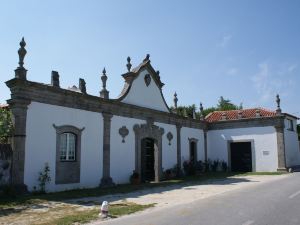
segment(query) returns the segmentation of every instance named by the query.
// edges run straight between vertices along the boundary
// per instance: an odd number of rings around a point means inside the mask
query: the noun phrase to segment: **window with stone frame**
[[[74,133],[70,133],[66,132],[61,134],[60,135],[60,160],[63,161],[75,161],[76,159],[76,136]]]
[[[56,131],[56,155],[55,178],[55,184],[62,184],[79,183],[80,181],[81,152],[81,143],[82,133],[85,127],[79,128],[71,125],[67,125],[57,126],[54,123],[53,126]]]

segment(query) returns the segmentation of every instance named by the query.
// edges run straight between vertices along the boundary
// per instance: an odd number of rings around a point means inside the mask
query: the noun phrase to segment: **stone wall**
[[[0,187],[3,186],[8,185],[10,182],[11,176],[11,172],[12,154],[12,150],[10,145],[8,144],[0,144]]]

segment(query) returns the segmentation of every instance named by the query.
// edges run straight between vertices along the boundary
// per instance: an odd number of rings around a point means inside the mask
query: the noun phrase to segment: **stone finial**
[[[21,79],[26,80],[26,77],[27,71],[24,67],[23,64],[24,66],[24,59],[27,52],[25,48],[26,44],[25,39],[24,41],[24,37],[23,37],[20,43],[20,47],[18,51],[19,59],[19,66],[15,71],[15,77]]]
[[[150,53],[149,55],[148,53],[143,61],[144,62],[149,61],[150,57]]]
[[[160,71],[158,70],[157,69],[156,73],[159,79],[160,79]]]
[[[108,78],[107,78],[105,66],[102,72],[101,81],[102,79],[102,85],[103,89],[107,90],[106,89],[106,83]]]
[[[51,74],[51,85],[56,87],[60,87],[59,74],[57,71],[52,71]]]
[[[239,110],[238,113],[238,119],[242,119],[242,115],[243,111],[241,110]]]
[[[202,104],[200,101],[200,119],[203,120],[204,118],[204,109]]]
[[[277,106],[276,112],[279,116],[281,114],[280,101],[281,101],[278,93],[276,96],[276,100]]]
[[[84,79],[80,78],[79,79],[79,88],[81,92],[81,93],[86,94],[87,94],[86,89],[86,83]]]
[[[195,119],[196,119],[196,113],[194,108],[193,107],[192,114],[192,118]]]
[[[19,67],[21,68],[25,68],[23,67],[24,63],[24,59],[27,52],[25,48],[26,44],[25,39],[24,41],[24,37],[22,37],[22,39],[20,43],[20,47],[18,51],[19,59]]]
[[[177,108],[177,103],[178,101],[177,94],[175,91],[174,96],[174,106],[176,110]]]
[[[103,69],[101,78],[102,82],[102,90],[100,92],[100,97],[103,98],[108,99],[109,97],[109,93],[106,88],[106,84],[107,80],[108,79],[106,75],[106,70],[104,66],[104,69]]]
[[[255,114],[256,118],[257,118],[261,117],[260,110],[261,109],[256,109]]]
[[[225,112],[224,111],[221,115],[221,120],[226,120],[227,118],[227,116]]]
[[[128,72],[130,72],[132,65],[130,62],[131,62],[131,59],[128,55],[127,60],[127,64],[126,64]]]

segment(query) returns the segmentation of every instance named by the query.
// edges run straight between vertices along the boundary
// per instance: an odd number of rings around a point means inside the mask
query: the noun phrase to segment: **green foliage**
[[[193,118],[193,111],[194,113],[195,111],[196,113],[197,107],[196,108],[195,104],[188,106],[178,106],[177,109],[178,114],[185,117]],[[175,108],[174,107],[170,107],[171,111],[175,111]],[[196,116],[200,117],[200,116],[199,112],[197,116],[197,112],[196,115]]]
[[[188,176],[195,175],[196,171],[195,164],[193,162],[189,161],[187,161],[187,160],[183,162],[183,169],[186,176]]]
[[[205,171],[208,172],[226,172],[228,171],[228,167],[227,162],[226,162],[223,160],[218,160],[220,159],[214,160],[208,159],[205,165],[206,166]]]
[[[218,102],[217,106],[213,107],[210,107],[203,110],[203,115],[204,117],[208,115],[210,113],[216,111],[224,111],[231,110],[242,109],[243,107],[241,103],[240,106],[231,103],[231,100],[227,99],[223,99],[225,98],[222,96],[221,96],[218,101]],[[201,114],[200,115],[200,111],[201,110],[197,111],[198,110],[195,104],[188,106],[178,106],[177,109],[177,113],[178,115],[190,118],[194,118],[193,117],[194,112],[195,114],[196,119],[199,119]],[[175,110],[175,108],[174,107],[170,107],[171,111],[174,112]]]
[[[4,144],[8,143],[8,139],[13,135],[13,130],[12,115],[10,111],[8,109],[4,108],[0,108],[0,143]]]
[[[224,99],[223,96],[221,96],[218,102],[217,109],[220,111],[235,110],[240,108],[236,105],[232,103],[231,102],[229,99]]]
[[[138,204],[129,202],[121,202],[123,203],[119,203],[111,204],[109,207],[109,215],[113,217],[119,217],[119,216],[131,214],[136,212],[144,210],[151,207],[154,207],[155,204],[151,204],[143,205]]]
[[[44,167],[43,171],[39,172],[39,176],[38,178],[40,190],[40,193],[45,193],[45,190],[46,184],[50,182],[51,181],[50,172],[50,168],[48,164],[49,163],[45,163],[45,167]]]
[[[60,225],[64,225],[81,224],[90,222],[92,220],[98,219],[99,217],[99,209],[91,209],[93,210],[79,211],[75,213],[69,214],[67,214],[67,213],[60,218],[55,218],[54,216],[53,220],[52,220],[48,222],[42,223],[42,225],[54,225],[52,224]]]
[[[2,186],[1,189],[0,194],[2,191],[2,195],[9,197],[15,198],[16,196],[16,192],[15,188],[11,185],[4,185],[6,186]],[[1,193],[0,195],[1,197]]]

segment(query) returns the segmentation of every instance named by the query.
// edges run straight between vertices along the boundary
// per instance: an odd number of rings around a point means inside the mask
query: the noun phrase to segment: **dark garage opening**
[[[232,142],[234,143],[230,143],[231,157],[231,171],[234,172],[252,172],[252,161],[251,146],[251,142]]]

